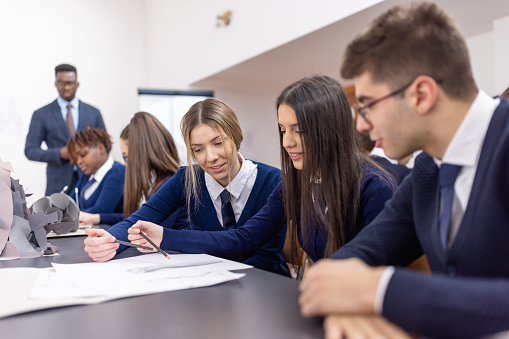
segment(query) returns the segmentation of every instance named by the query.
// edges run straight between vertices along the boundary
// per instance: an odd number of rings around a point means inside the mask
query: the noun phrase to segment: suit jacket
[[[133,213],[130,217],[112,227],[108,231],[118,239],[126,238],[128,228],[138,220],[145,220],[160,224],[180,207],[186,206],[187,202],[185,190],[185,167],[178,169],[176,174],[166,181],[137,212]],[[286,232],[286,227],[282,228],[281,224],[275,232],[271,232],[272,238],[268,237],[257,247],[244,256],[234,259],[265,270],[286,275],[290,275],[283,254],[283,248]],[[280,181],[281,175],[279,169],[257,162],[258,172],[253,188],[240,217],[235,226],[240,227],[245,223],[262,208],[270,194]],[[213,233],[225,233],[219,221],[213,203],[206,187],[204,173],[198,166],[200,194],[199,203],[191,196],[191,214],[190,219],[193,232],[199,234],[209,231]],[[180,232],[185,230],[177,230]]]
[[[71,184],[73,173],[73,165],[67,160],[60,159],[60,149],[66,145],[70,136],[61,113],[61,110],[56,100],[51,103],[37,110],[33,113],[28,133],[26,139],[25,150],[25,154],[29,160],[38,161],[47,163],[47,179],[46,196],[56,192],[60,192],[64,186]],[[79,118],[77,130],[82,130],[89,126],[106,129],[101,115],[98,109],[79,100]],[[47,144],[47,150],[40,149],[43,141]],[[78,170],[79,176],[83,173]]]
[[[121,164],[117,162],[114,162],[113,166],[106,174],[90,197],[86,200],[82,199],[79,200],[79,205],[80,211],[91,213],[117,213],[123,211],[123,197],[125,177],[125,167]],[[81,190],[88,181],[90,177],[89,175],[83,175],[78,181],[76,185],[79,193]],[[72,199],[75,199],[75,193],[73,190],[70,195]]]
[[[395,193],[380,215],[352,241],[334,254],[333,258],[358,257],[370,265],[408,265],[424,253],[427,257],[433,275],[424,275],[407,269],[397,268],[388,286],[383,303],[383,316],[408,330],[429,336],[448,338],[466,338],[477,337],[509,329],[509,209],[507,205],[509,200],[509,102],[502,100],[491,120],[482,149],[469,201],[456,237],[447,254],[440,244],[438,225],[439,190],[438,185],[438,169],[432,158],[426,154],[418,155],[412,172]]]

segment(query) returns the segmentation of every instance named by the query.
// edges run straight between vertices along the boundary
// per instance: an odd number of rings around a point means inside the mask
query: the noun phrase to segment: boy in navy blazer
[[[361,116],[357,121],[357,130],[370,133],[370,138],[392,158],[401,158],[419,149],[425,152],[417,157],[413,170],[378,216],[349,243],[338,250],[331,258],[340,260],[322,260],[308,271],[301,285],[300,306],[304,316],[326,316],[324,327],[329,336],[346,333],[362,319],[366,327],[383,328],[387,337],[405,336],[394,324],[410,332],[430,337],[453,338],[467,338],[484,336],[509,329],[509,193],[509,103],[504,99],[491,97],[477,87],[473,78],[466,43],[450,17],[434,4],[421,3],[406,7],[394,7],[377,18],[366,31],[353,40],[347,48],[341,69],[342,78],[353,79],[360,106],[355,107]],[[432,271],[431,276],[403,268],[422,255],[426,255]],[[395,329],[398,334],[386,334]]]
[[[47,163],[47,185],[45,194],[50,195],[55,192],[59,192],[67,185],[66,193],[72,192],[78,179],[82,174],[77,167],[72,165],[69,161],[66,146],[68,139],[77,131],[83,130],[89,127],[98,127],[105,130],[105,126],[100,111],[96,108],[81,101],[75,96],[79,85],[77,78],[77,70],[73,65],[62,64],[55,67],[55,85],[60,95],[55,101],[37,110],[33,114],[26,140],[25,154],[28,159]],[[42,149],[41,145],[44,140],[48,149]]]

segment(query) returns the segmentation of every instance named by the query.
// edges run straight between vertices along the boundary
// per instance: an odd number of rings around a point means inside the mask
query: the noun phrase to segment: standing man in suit
[[[29,160],[47,162],[47,185],[45,194],[50,195],[55,192],[59,192],[67,185],[67,193],[71,192],[74,188],[78,179],[82,174],[78,167],[70,164],[66,146],[68,139],[78,131],[91,127],[99,127],[105,130],[105,126],[100,111],[96,108],[83,102],[76,97],[76,92],[79,86],[76,67],[68,64],[62,64],[55,67],[55,83],[59,96],[55,101],[33,112],[25,147],[25,154]],[[41,145],[44,140],[48,149],[42,149]]]
[[[402,158],[421,148],[424,152],[417,157],[412,172],[395,193],[382,212],[350,242],[330,257],[339,260],[322,260],[308,271],[300,287],[301,312],[306,316],[326,316],[325,327],[329,338],[347,333],[353,325],[347,318],[355,314],[371,321],[387,320],[410,332],[432,337],[447,338],[476,338],[509,329],[509,127],[509,102],[492,97],[477,88],[472,73],[466,43],[450,17],[434,4],[421,3],[406,7],[394,7],[377,18],[366,31],[357,37],[348,45],[341,69],[342,78],[353,79],[360,104],[357,108],[362,118],[357,120],[357,130],[369,132],[371,139],[392,158]],[[432,275],[403,268],[423,254],[427,255]]]

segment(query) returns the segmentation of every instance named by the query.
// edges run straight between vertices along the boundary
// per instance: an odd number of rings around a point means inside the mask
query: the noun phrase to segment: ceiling
[[[196,81],[191,85],[197,88],[243,90],[255,92],[260,91],[279,91],[286,85],[302,77],[317,74],[324,74],[339,78],[339,66],[345,47],[352,38],[366,27],[372,19],[385,10],[396,4],[409,3],[410,1],[387,0],[344,19],[259,55],[205,78]],[[461,31],[466,38],[493,31],[493,21],[498,18],[509,16],[509,1],[493,0],[437,0],[437,4],[454,17]]]

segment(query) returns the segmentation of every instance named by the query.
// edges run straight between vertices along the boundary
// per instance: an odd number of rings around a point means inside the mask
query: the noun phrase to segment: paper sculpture
[[[0,212],[0,260],[37,257],[47,254],[52,254],[58,251],[57,247],[48,243],[46,235],[51,231],[60,234],[76,231],[79,226],[79,210],[76,204],[68,195],[61,193],[56,193],[38,200],[28,210],[26,202],[26,193],[19,181],[12,178],[13,166],[8,162],[3,162],[0,157]]]

